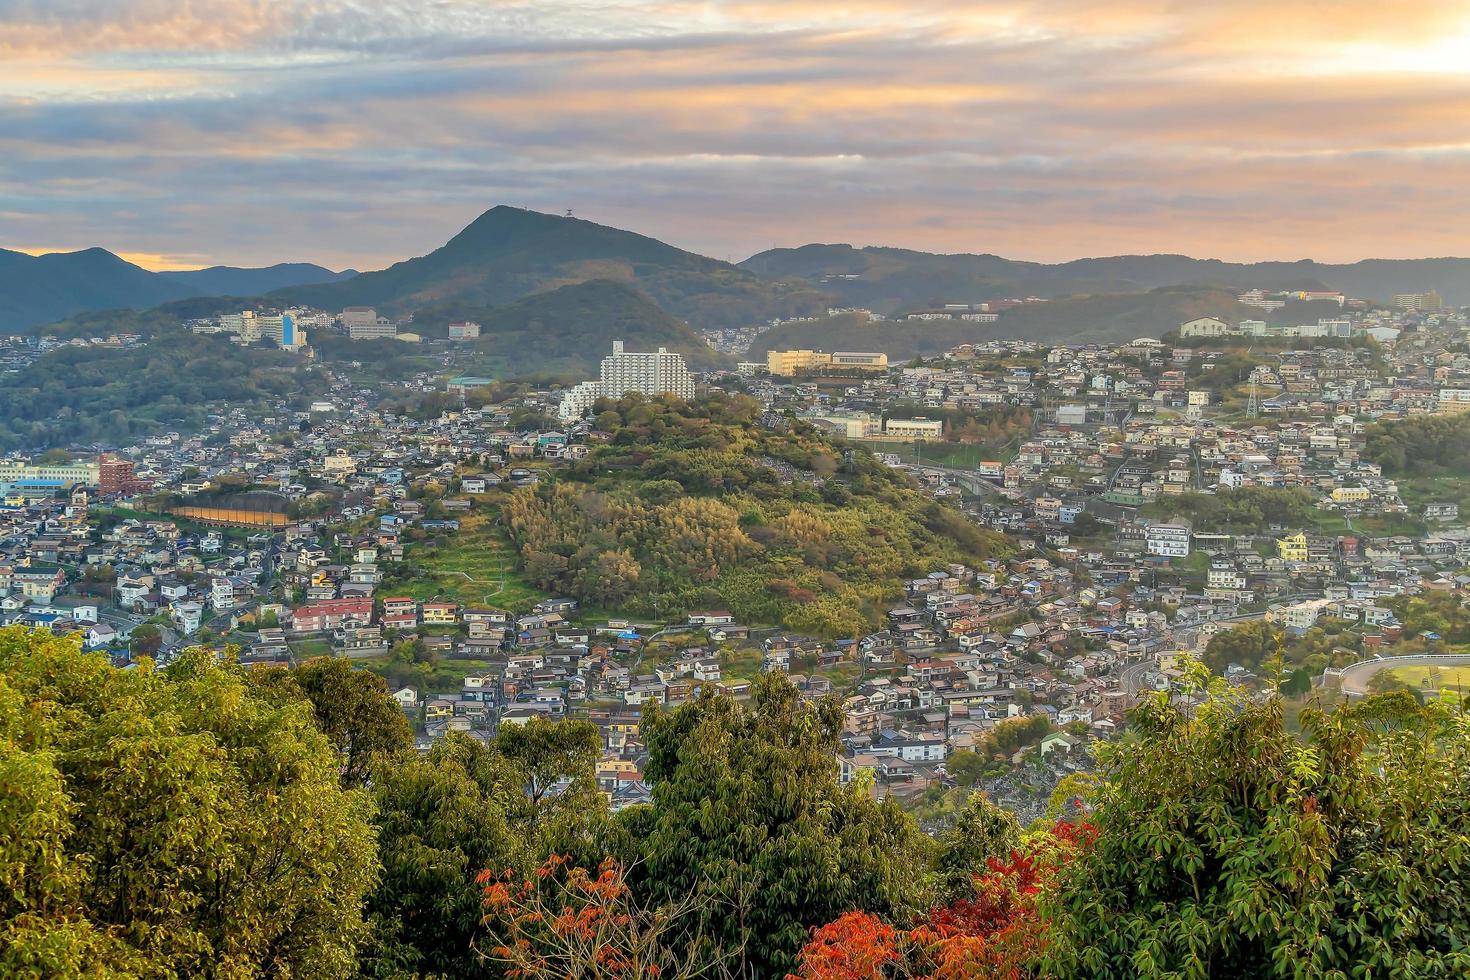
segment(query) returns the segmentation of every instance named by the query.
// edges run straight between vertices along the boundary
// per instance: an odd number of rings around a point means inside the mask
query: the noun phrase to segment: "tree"
[[[522,725],[501,725],[494,743],[494,749],[511,767],[525,795],[521,804],[528,828],[539,831],[549,821],[584,818],[601,807],[601,796],[596,792],[595,769],[602,747],[600,730],[592,722],[578,720],[550,721],[535,717]]]
[[[529,846],[523,834],[506,818],[521,790],[511,766],[478,741],[453,733],[435,745],[426,759],[397,757],[378,760],[371,788],[376,806],[381,870],[367,905],[373,934],[361,954],[360,974],[367,977],[445,976],[466,978],[492,975],[490,967],[473,947],[481,922],[481,894],[476,879],[481,869],[522,867]]]
[[[945,762],[946,769],[962,787],[972,786],[983,777],[986,764],[986,760],[973,750],[962,749],[953,752]]]
[[[810,927],[862,906],[880,915],[905,916],[916,909],[921,885],[922,852],[914,822],[890,801],[876,803],[861,786],[838,786],[836,756],[840,748],[841,708],[834,698],[807,704],[784,676],[771,674],[757,683],[750,706],[709,691],[669,712],[652,705],[644,715],[643,734],[650,753],[644,774],[652,785],[653,806],[622,811],[632,837],[642,842],[641,895],[657,904],[698,896],[701,907],[689,926],[738,957],[738,969],[757,976],[775,976],[790,970]]]
[[[361,910],[377,860],[365,793],[340,788],[335,754],[316,726],[308,703],[262,696],[245,670],[205,650],[189,649],[166,672],[149,667],[118,671],[101,655],[82,654],[73,642],[17,629],[0,630],[0,811],[7,831],[0,846],[0,973],[10,976],[47,976],[347,977],[364,927]]]
[[[1096,834],[1091,825],[1062,822],[1024,836],[1009,853],[991,858],[972,869],[968,893],[930,911],[915,927],[906,931],[866,911],[850,912],[815,930],[801,952],[796,980],[1017,980],[1034,974],[1048,941],[1049,926],[1040,909],[1040,900],[1066,866],[1094,843]]]
[[[708,944],[671,939],[676,930],[693,919],[698,901],[691,896],[667,906],[650,907],[636,902],[622,866],[608,857],[593,872],[571,863],[563,856],[552,855],[528,877],[509,871],[481,874],[489,939],[481,945],[485,958],[512,976],[533,980],[561,980],[572,977],[605,978],[609,980],[689,980],[716,975],[721,959],[708,960]]]
[[[935,867],[943,902],[949,902],[973,894],[973,874],[990,859],[1008,854],[1020,844],[1021,830],[1014,814],[992,803],[983,792],[975,792],[969,797],[953,824],[938,835]]]
[[[398,704],[389,697],[387,684],[382,678],[354,667],[349,661],[330,657],[309,659],[290,672],[283,670],[273,678],[289,690],[292,686],[311,703],[319,727],[342,755],[341,780],[344,789],[366,785],[375,759],[413,751],[412,729]],[[261,675],[263,684],[271,675]]]
[[[162,645],[163,640],[161,631],[158,626],[147,623],[136,626],[131,633],[129,643],[129,652],[136,657],[146,656],[150,657],[156,655]]]
[[[1093,794],[1099,841],[1071,867],[1048,904],[1057,938],[1047,967],[1058,975],[1101,977],[1224,976],[1293,977],[1465,975],[1470,969],[1470,893],[1461,885],[1470,869],[1470,721],[1442,701],[1421,706],[1404,693],[1386,695],[1329,713],[1315,707],[1301,713],[1306,742],[1286,730],[1280,698],[1258,700],[1215,680],[1198,709],[1160,694],[1146,698],[1133,714],[1134,737],[1098,749],[1103,778]]]

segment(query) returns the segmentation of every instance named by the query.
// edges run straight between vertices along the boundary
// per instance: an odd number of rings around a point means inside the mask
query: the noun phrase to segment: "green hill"
[[[1189,319],[1210,314],[1234,322],[1260,314],[1259,310],[1239,304],[1231,291],[1218,288],[1178,286],[1144,292],[1075,297],[1025,305],[1003,313],[996,323],[983,323],[961,320],[895,320],[872,322],[849,315],[785,325],[761,334],[748,355],[759,360],[770,350],[810,348],[828,350],[880,350],[897,359],[942,352],[960,344],[1007,338],[1067,343],[1128,341],[1143,336],[1157,337]]]
[[[980,529],[952,507],[934,501],[866,451],[835,442],[803,423],[778,432],[755,423],[762,407],[754,399],[713,394],[691,403],[653,401],[637,396],[600,404],[594,422],[608,442],[542,484],[513,492],[500,510],[529,580],[552,594],[572,595],[594,606],[641,616],[669,616],[704,608],[729,609],[745,623],[774,624],[830,638],[855,638],[879,627],[885,605],[903,599],[903,582],[953,562],[973,563],[1011,553],[1010,545],[997,533]]]
[[[164,429],[195,430],[216,407],[269,404],[299,406],[326,389],[325,379],[298,356],[265,347],[241,348],[218,336],[197,336],[175,327],[159,327],[147,345],[128,349],[64,346],[41,356],[15,381],[0,386],[0,451],[37,449],[88,444],[121,445]]]
[[[449,303],[499,307],[531,294],[591,280],[615,280],[637,286],[668,312],[700,326],[733,326],[824,308],[826,298],[814,290],[768,281],[733,265],[684,251],[648,237],[578,219],[501,206],[488,210],[438,250],[376,272],[365,273],[344,282],[282,290],[273,295],[281,299],[335,310],[350,305],[370,305],[395,316]]]
[[[597,279],[536,293],[499,308],[463,303],[446,303],[422,309],[415,315],[414,329],[426,336],[445,336],[448,323],[465,320],[481,323],[483,333],[474,347],[486,357],[484,369],[498,376],[564,375],[578,376],[596,373],[600,360],[610,352],[614,340],[624,340],[630,350],[652,350],[662,346],[685,355],[691,369],[721,367],[726,363],[687,324],[665,312],[646,295],[625,282]]]

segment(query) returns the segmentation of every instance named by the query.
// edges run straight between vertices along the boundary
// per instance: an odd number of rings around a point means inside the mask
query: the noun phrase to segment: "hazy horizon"
[[[1178,251],[1164,251],[1147,253],[1115,251],[1050,259],[996,252],[976,248],[932,253],[950,255],[966,255],[993,254],[1009,260],[1056,264],[1093,259],[1113,258],[1134,255],[1185,255],[1196,260],[1244,263],[1290,262],[1313,261],[1325,264],[1350,264],[1369,261],[1398,261],[1468,259],[1470,255],[1429,255],[1397,256],[1369,255],[1338,261],[1327,260],[1311,256],[1292,257],[1266,256],[1229,259],[1214,255],[1196,255]],[[77,253],[98,247],[145,269],[158,272],[195,271],[213,267],[245,267],[245,263],[214,261],[193,264],[166,261],[163,255],[132,252],[99,243],[72,248],[18,247],[0,243],[0,248],[35,256]],[[365,267],[335,266],[308,256],[283,257],[255,263],[249,267],[271,266],[281,264],[317,264],[338,273],[352,268],[359,272],[378,271],[395,263],[417,257],[443,245],[442,241],[421,253],[387,258],[382,265]],[[929,252],[901,242],[864,242],[808,241],[789,245],[776,245],[771,248],[800,248],[806,246],[849,246],[857,249],[876,248]],[[700,252],[679,242],[660,239],[672,246],[693,252]],[[726,259],[737,263],[753,257],[765,248],[749,254]],[[655,238],[635,227],[619,227],[623,230]],[[462,226],[446,234],[444,242],[461,230]],[[581,215],[574,215],[599,224],[607,224]],[[468,225],[475,217],[469,217],[463,224]]]

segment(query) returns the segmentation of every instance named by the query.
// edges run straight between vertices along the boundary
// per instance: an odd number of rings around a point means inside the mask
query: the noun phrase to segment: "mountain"
[[[185,291],[186,297],[224,296],[255,296],[288,287],[347,280],[358,275],[356,269],[336,272],[311,263],[282,263],[264,268],[239,268],[218,266],[197,270],[158,273],[166,279],[179,284]]]
[[[688,252],[649,237],[584,220],[498,205],[486,212],[441,247],[423,256],[403,261],[381,271],[363,273],[345,282],[286,289],[273,294],[280,301],[297,302],[335,311],[349,305],[369,305],[396,316],[448,302],[500,307],[530,294],[590,280],[615,280],[635,285],[668,312],[701,328],[745,325],[784,315],[824,310],[827,298],[816,290],[768,280],[730,264]]]
[[[151,308],[174,300],[227,293],[254,295],[287,285],[350,275],[307,264],[283,264],[264,269],[211,268],[194,272],[153,272],[132,264],[105,249],[93,248],[80,251],[33,256],[25,253],[0,249],[0,332],[24,332],[82,313],[106,310]]]
[[[1438,290],[1448,303],[1470,306],[1470,258],[1367,260],[1339,266],[1311,261],[1234,263],[1169,254],[1102,257],[1050,264],[1012,260],[989,254],[937,254],[893,248],[814,244],[796,248],[768,250],[739,264],[745,270],[775,280],[801,280],[841,297],[844,304],[857,304],[887,313],[952,303],[968,303],[1029,296],[1052,298],[1081,294],[1126,293],[1184,284],[1209,284],[1237,289],[1254,287],[1340,290],[1355,296],[1388,302],[1395,293]]]
[[[994,324],[956,320],[891,320],[870,322],[852,314],[784,325],[763,333],[751,348],[749,358],[760,360],[769,350],[802,349],[882,351],[897,359],[938,353],[958,345],[1000,338],[1028,339],[1043,342],[1120,342],[1147,336],[1157,337],[1188,319],[1212,314],[1232,322],[1262,314],[1260,310],[1237,303],[1234,291],[1208,286],[1174,286],[1149,291],[1066,298],[1029,304],[1004,312]],[[1315,309],[1323,304],[1300,304],[1274,314],[1299,315],[1308,323],[1337,310],[1335,303],[1329,309]]]
[[[136,308],[151,307],[180,297],[177,286],[99,247],[82,251],[34,256],[0,249],[0,331],[22,331],[85,311],[125,307]]]

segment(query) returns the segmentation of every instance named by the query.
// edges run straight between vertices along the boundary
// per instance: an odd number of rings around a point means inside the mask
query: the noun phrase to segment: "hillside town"
[[[1233,625],[1265,621],[1295,637],[1331,620],[1351,635],[1320,676],[1383,651],[1432,650],[1434,635],[1408,635],[1392,601],[1430,591],[1470,597],[1470,537],[1456,493],[1393,478],[1366,451],[1372,424],[1470,411],[1466,315],[1406,305],[1397,315],[1344,309],[1342,325],[1266,338],[1244,353],[1211,325],[1191,320],[1167,338],[1080,347],[994,339],[900,367],[877,353],[786,351],[733,371],[690,373],[679,354],[631,352],[616,344],[598,379],[574,388],[522,385],[493,400],[479,379],[459,379],[457,405],[428,416],[390,409],[444,388],[433,375],[375,387],[336,373],[330,395],[303,412],[226,411],[197,432],[167,432],[96,455],[59,453],[0,461],[0,621],[72,635],[124,666],[146,655],[165,663],[189,644],[231,647],[246,664],[291,664],[322,654],[346,658],[385,677],[424,749],[451,731],[479,737],[534,718],[587,717],[604,732],[598,783],[616,808],[647,800],[637,719],[646,704],[677,705],[711,685],[741,698],[760,674],[783,672],[807,695],[839,694],[845,711],[842,779],[870,779],[877,793],[914,801],[955,783],[954,754],[1003,743],[1008,765],[986,771],[988,789],[1005,805],[1033,816],[1059,779],[1091,767],[1090,743],[1117,734],[1141,692],[1172,688],[1184,662]],[[892,597],[878,629],[856,636],[808,636],[711,608],[650,619],[612,615],[530,586],[499,517],[501,500],[581,459],[607,438],[589,419],[599,401],[628,395],[692,397],[711,387],[743,392],[761,403],[761,426],[809,425],[854,451],[864,446],[930,494],[1017,543],[1015,555],[923,569]],[[1297,492],[1288,518],[1244,529],[1212,515],[1199,501],[1252,490]],[[1241,685],[1263,684],[1259,669],[1232,663],[1225,675]],[[295,344],[290,318],[265,327]]]

